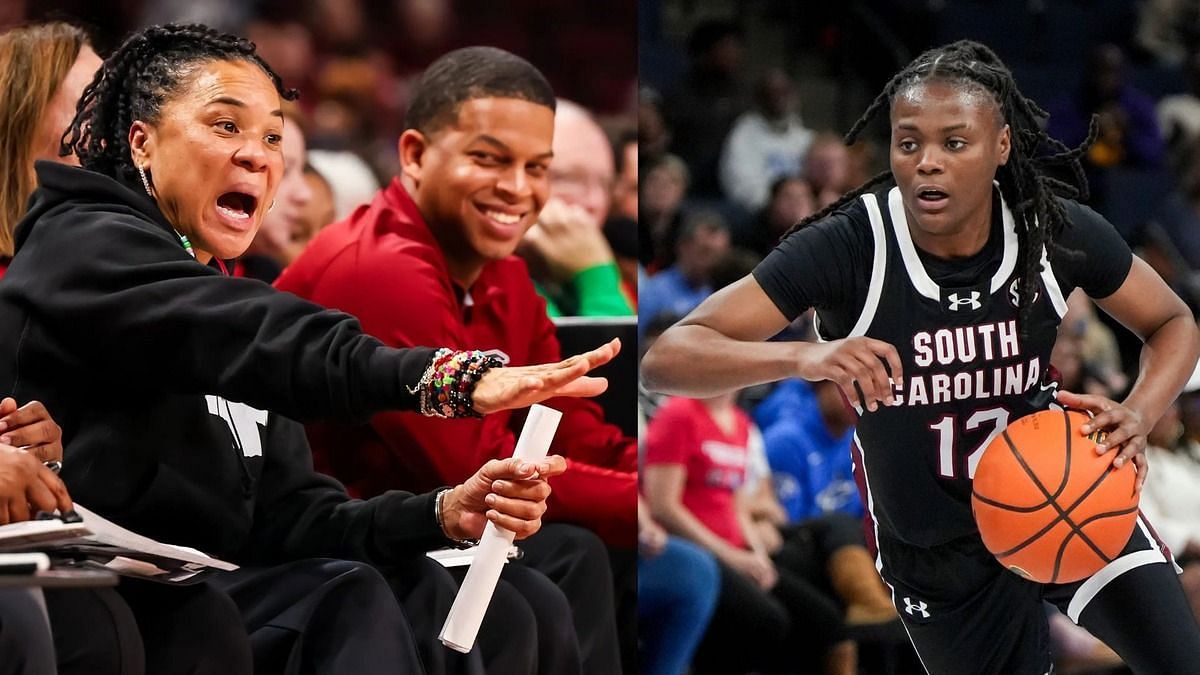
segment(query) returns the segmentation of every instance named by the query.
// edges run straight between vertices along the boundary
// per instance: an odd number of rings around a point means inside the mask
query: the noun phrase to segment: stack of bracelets
[[[419,396],[419,410],[423,415],[447,418],[482,417],[473,407],[473,393],[475,385],[488,370],[504,365],[497,357],[478,351],[456,351],[443,347],[435,353],[428,367],[416,387],[409,388],[409,392]]]

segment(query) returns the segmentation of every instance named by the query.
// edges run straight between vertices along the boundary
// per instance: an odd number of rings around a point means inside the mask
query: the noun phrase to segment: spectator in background
[[[731,247],[715,261],[709,275],[713,293],[728,285],[739,280],[755,268],[761,260],[760,256],[744,248],[736,247]]]
[[[1080,392],[1112,398],[1123,393],[1128,385],[1128,379],[1123,372],[1115,339],[1111,331],[1095,314],[1091,299],[1077,290],[1070,295],[1067,301],[1068,311],[1059,327],[1058,337],[1052,349],[1050,360],[1051,366],[1057,371],[1061,389],[1072,392]]]
[[[254,42],[258,51],[276,70],[284,81],[295,83],[300,90],[309,91],[317,65],[317,57],[312,33],[299,16],[280,12],[269,17],[255,17],[247,22],[242,31],[246,38]]]
[[[315,36],[324,50],[335,54],[348,53],[357,53],[368,40],[366,15],[362,0],[312,0],[307,6],[310,16],[310,23],[315,26],[319,26],[323,29]]]
[[[1184,0],[1145,0],[1135,4],[1138,12],[1136,32],[1134,36],[1137,46],[1153,55],[1161,64],[1174,66],[1186,61],[1189,51],[1200,44],[1200,32],[1197,25],[1198,13],[1195,4]]]
[[[164,0],[157,2],[136,3],[141,9],[136,18],[135,25],[142,26],[172,22],[202,23],[224,31],[235,32],[244,22],[253,10],[253,5],[237,0]]]
[[[589,111],[575,102],[559,98],[556,106],[553,150],[554,159],[549,168],[551,200],[559,200],[580,206],[587,215],[592,226],[599,227],[608,216],[612,205],[612,195],[615,179],[615,159],[611,141]]]
[[[294,234],[305,227],[302,221],[307,206],[313,199],[313,193],[305,177],[304,169],[307,163],[304,127],[295,108],[288,106],[284,108],[284,131],[282,143],[284,170],[275,198],[250,246],[234,267],[234,275],[257,279],[269,284],[274,282],[281,272],[301,252],[303,245],[294,241]]]
[[[0,181],[0,279],[14,253],[14,228],[26,211],[26,204],[35,187],[34,160],[58,161],[78,165],[74,155],[60,156],[59,141],[75,113],[75,104],[101,63],[84,32],[79,28],[63,23],[55,22],[11,30],[0,36]]]
[[[1098,137],[1085,156],[1089,166],[1094,169],[1118,167],[1157,168],[1163,166],[1165,158],[1165,146],[1156,120],[1153,99],[1127,82],[1125,57],[1121,48],[1113,44],[1102,44],[1090,53],[1083,84],[1078,91],[1050,106],[1047,133],[1069,147],[1076,147],[1087,137],[1092,116],[1098,115],[1099,130]]]
[[[803,178],[809,182],[816,199],[816,209],[820,210],[837,200],[840,196],[853,187],[851,171],[851,161],[849,151],[842,139],[835,134],[822,132],[813,142],[804,160]]]
[[[772,185],[782,177],[799,174],[803,160],[816,134],[805,127],[798,111],[793,83],[783,70],[774,67],[762,76],[755,89],[755,108],[741,115],[726,138],[720,161],[720,177],[724,195],[749,212],[759,211],[768,203]]]
[[[297,250],[297,256],[314,236],[323,228],[335,220],[335,202],[331,184],[315,167],[306,163],[303,175],[312,197],[300,212],[296,227],[292,232],[292,241]]]
[[[730,231],[723,218],[714,211],[700,210],[688,214],[683,223],[676,246],[676,263],[646,280],[639,288],[639,340],[644,333],[646,325],[660,313],[667,312],[679,316],[684,316],[712,293],[711,274],[714,267],[730,248]]]
[[[308,161],[329,183],[333,194],[335,219],[345,218],[360,205],[371,200],[380,186],[379,182],[368,164],[360,156],[348,151],[311,149],[308,153]]]
[[[679,157],[667,154],[646,165],[646,180],[641,184],[639,230],[639,260],[651,274],[674,265],[676,242],[682,222],[682,206],[690,184],[690,173],[685,163]]]
[[[372,145],[375,141],[376,122],[370,85],[377,82],[379,77],[370,64],[358,59],[347,59],[343,58],[327,64],[322,70],[316,85],[319,98],[313,106],[309,115],[309,133],[312,146],[327,149],[353,152],[359,156],[369,159]]]
[[[1168,150],[1171,168],[1177,176],[1183,173],[1190,163],[1188,159],[1195,154],[1197,142],[1200,141],[1200,50],[1192,52],[1183,64],[1188,85],[1188,91],[1163,97],[1157,104],[1156,111],[1157,121]]]
[[[639,156],[642,164],[650,165],[669,152],[673,134],[666,123],[662,109],[662,96],[651,87],[643,87],[639,90],[637,120]]]
[[[612,215],[618,215],[636,221],[639,217],[639,185],[638,181],[639,171],[639,148],[638,129],[628,129],[619,134],[615,149],[616,177],[612,192]]]
[[[539,215],[538,222],[526,232],[518,253],[527,263],[539,293],[546,299],[548,316],[576,315],[583,316],[629,316],[633,311],[621,288],[620,271],[602,230],[612,204],[615,167],[611,142],[587,110],[572,102],[560,99],[556,107],[553,149],[554,156],[549,168],[550,199]]]
[[[836,386],[791,379],[783,382],[754,410],[755,419],[763,431],[766,450],[779,499],[786,510],[791,523],[833,512],[841,512],[861,519],[864,512],[854,481],[850,447],[852,441],[854,418]]]
[[[735,673],[755,670],[787,671],[805,667],[804,658],[823,662],[823,674],[851,675],[857,671],[857,653],[854,643],[846,640],[841,608],[802,578],[774,564],[752,525],[747,501],[738,492],[746,480],[753,425],[749,417],[735,404],[736,392],[707,399],[669,398],[648,425],[642,487],[653,517],[671,533],[687,539],[709,551],[719,563],[721,579],[717,606],[694,667],[697,673]]]
[[[770,199],[757,214],[749,230],[741,234],[738,244],[756,253],[760,258],[766,256],[776,245],[787,230],[817,210],[812,186],[805,180],[795,175],[778,177],[770,186]]]
[[[689,35],[687,47],[690,67],[677,89],[668,93],[662,107],[672,134],[671,152],[682,158],[691,170],[693,192],[699,196],[716,197],[720,195],[718,167],[721,148],[734,122],[750,105],[744,88],[742,68],[743,46],[742,30],[733,22],[726,20],[707,20],[697,25]]]
[[[638,226],[639,208],[639,185],[638,181],[639,159],[638,130],[630,128],[619,133],[614,153],[617,177],[613,187],[613,208],[604,227],[606,237],[612,247],[621,274],[623,286],[627,297],[636,309],[639,265],[638,254],[640,231]]]

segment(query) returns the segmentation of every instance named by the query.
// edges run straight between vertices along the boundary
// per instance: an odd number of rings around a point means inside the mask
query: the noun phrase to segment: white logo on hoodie
[[[267,426],[268,413],[239,402],[234,402],[212,395],[205,396],[208,407],[208,412],[221,418],[229,427],[236,447],[247,457],[262,456],[262,445],[258,425]]]

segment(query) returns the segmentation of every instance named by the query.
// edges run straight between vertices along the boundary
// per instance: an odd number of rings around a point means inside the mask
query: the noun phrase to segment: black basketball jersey
[[[1064,200],[1070,222],[1059,243],[1082,254],[1049,264],[1044,252],[1030,322],[1022,336],[1016,287],[1019,276],[1018,240],[1011,213],[996,190],[990,239],[979,253],[965,259],[943,260],[918,250],[912,240],[898,188],[883,185],[838,212],[791,235],[757,267],[753,275],[784,314],[792,319],[809,306],[816,307],[818,335],[827,340],[864,335],[887,342],[898,349],[904,369],[904,386],[894,388],[895,404],[872,412],[860,408],[853,457],[867,507],[883,533],[919,546],[932,546],[976,531],[969,504],[971,477],[985,446],[1012,420],[1050,405],[1054,386],[1045,378],[1059,322],[1066,311],[1065,297],[1078,285],[1094,298],[1108,296],[1123,283],[1132,262],[1130,250],[1111,226],[1088,208]]]

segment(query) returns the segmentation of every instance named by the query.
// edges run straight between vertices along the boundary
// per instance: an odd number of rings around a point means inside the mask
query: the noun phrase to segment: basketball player
[[[1044,378],[1065,298],[1077,286],[1144,339],[1140,376],[1125,401],[1059,392],[1059,403],[1096,412],[1090,426],[1108,431],[1108,447],[1121,447],[1113,465],[1134,461],[1143,479],[1146,432],[1181,389],[1200,352],[1200,336],[1186,306],[1098,214],[1072,200],[1087,188],[1077,159],[1086,147],[1069,149],[1039,131],[1046,114],[1018,91],[1011,74],[990,49],[973,42],[959,42],[922,54],[893,78],[846,137],[850,143],[881,109],[890,108],[891,168],[798,225],[752,274],[713,296],[661,337],[642,362],[646,383],[665,392],[702,397],[791,376],[837,382],[860,413],[854,448],[856,472],[871,518],[879,568],[926,670],[931,673],[1040,674],[1052,671],[1042,599],[1048,600],[1114,648],[1137,673],[1200,673],[1200,633],[1183,598],[1172,558],[1142,520],[1121,555],[1090,579],[1067,585],[1040,585],[1008,572],[983,548],[969,507],[972,474],[982,448],[1012,420],[1050,405],[1055,387]],[[777,333],[808,307],[815,307],[820,343],[758,343]],[[1049,164],[1066,168],[1072,182],[1053,179],[1044,171]]]

